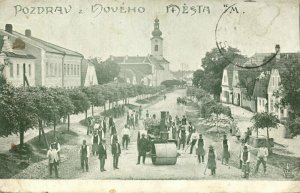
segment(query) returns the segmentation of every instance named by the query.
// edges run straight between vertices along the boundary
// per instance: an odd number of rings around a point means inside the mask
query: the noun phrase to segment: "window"
[[[155,51],[158,51],[158,45],[155,45]]]
[[[78,76],[80,76],[80,65],[78,65]]]
[[[69,75],[70,69],[70,65],[68,63],[67,65],[67,75]]]
[[[13,64],[11,62],[9,67],[10,69],[10,77],[13,77]]]
[[[261,99],[259,99],[259,106],[261,106]]]
[[[274,107],[273,104],[274,106],[273,102],[274,104],[273,99],[270,100],[270,105],[271,111],[274,111]]]
[[[19,76],[19,74],[20,68],[19,70],[20,65],[18,63],[17,65],[17,76]]]
[[[66,75],[66,64],[64,64],[64,70],[63,68],[64,72],[64,75]]]
[[[28,69],[28,73],[30,77],[31,75],[31,64],[29,64]]]

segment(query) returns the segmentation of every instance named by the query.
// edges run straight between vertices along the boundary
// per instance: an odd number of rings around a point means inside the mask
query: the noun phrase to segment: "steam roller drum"
[[[177,149],[175,144],[173,143],[156,143],[152,144],[152,150],[151,154],[152,162],[154,165],[175,165],[177,161]]]

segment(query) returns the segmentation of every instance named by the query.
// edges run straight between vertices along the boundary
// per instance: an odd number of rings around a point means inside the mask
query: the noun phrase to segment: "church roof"
[[[109,60],[113,61],[120,65],[122,68],[122,65],[148,65],[152,64],[159,70],[164,70],[164,68],[162,65],[162,64],[166,63],[170,63],[164,58],[160,60],[151,55],[146,55],[148,56],[110,56]]]
[[[269,74],[265,74],[261,77],[257,78],[255,84],[253,92],[253,96],[256,97],[267,98],[267,94],[268,84],[270,79],[270,75]]]

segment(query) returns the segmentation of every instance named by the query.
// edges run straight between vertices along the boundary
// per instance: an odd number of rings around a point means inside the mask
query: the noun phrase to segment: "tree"
[[[193,78],[192,80],[193,86],[198,87],[201,85],[201,81],[204,76],[204,71],[201,69],[196,70],[193,74]]]
[[[172,87],[177,86],[181,85],[181,81],[177,80],[166,80],[162,82],[161,81],[161,85],[163,85],[168,88],[174,88]]]
[[[239,50],[238,49],[229,47],[227,50],[223,50],[222,55],[220,52],[217,48],[212,49],[211,51],[206,53],[205,57],[202,60],[202,66],[204,70],[202,72],[201,70],[194,74],[193,81],[194,85],[199,86],[205,90],[213,95],[216,100],[219,100],[219,97],[221,92],[221,88],[222,76],[224,68],[237,58],[245,58],[239,54]]]
[[[21,87],[19,88],[14,88],[11,86],[6,84],[1,88],[0,99],[0,121],[1,135],[19,134],[20,142],[20,146],[22,150],[24,142],[24,136],[25,132],[29,129],[33,129],[37,125],[38,119],[38,115],[35,113],[37,112],[35,103],[34,102],[34,97],[28,90],[28,88]]]
[[[289,62],[285,65],[286,69],[281,75],[281,83],[283,87],[280,94],[282,96],[281,103],[285,107],[289,106],[291,109],[293,114],[292,118],[295,119],[295,118],[300,116],[300,65],[297,60],[293,60],[291,61],[286,61]]]
[[[79,89],[78,88],[76,89],[68,90],[68,95],[72,102],[74,106],[74,110],[73,114],[76,114],[86,112],[90,107],[90,103],[86,94]],[[68,131],[70,127],[70,115],[68,115]]]
[[[65,118],[67,117],[74,112],[74,106],[71,100],[68,95],[67,91],[65,89],[61,88],[54,88],[50,89],[50,94],[52,94],[53,99],[55,103],[55,104],[52,117],[54,129],[54,138],[56,134],[56,127],[57,123],[61,118]]]
[[[108,61],[102,62],[99,61],[95,58],[90,60],[95,66],[98,82],[99,84],[103,84],[114,81],[114,78],[118,77],[120,72],[120,66],[116,63],[111,60],[106,60]]]
[[[256,113],[251,119],[252,122],[254,122],[254,127],[258,132],[258,129],[266,129],[267,133],[267,145],[268,149],[270,149],[269,138],[269,129],[272,128],[277,128],[279,121],[277,117],[271,113],[265,112],[261,113]]]

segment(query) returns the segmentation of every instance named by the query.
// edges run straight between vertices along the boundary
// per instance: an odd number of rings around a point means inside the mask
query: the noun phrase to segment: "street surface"
[[[193,154],[189,154],[189,150],[177,150],[180,155],[177,159],[176,165],[160,166],[153,165],[150,157],[146,157],[146,164],[136,165],[137,161],[137,145],[136,143],[138,128],[131,130],[131,141],[128,150],[122,150],[119,162],[119,169],[114,170],[112,164],[112,157],[109,144],[107,149],[108,155],[105,166],[106,172],[100,172],[100,164],[97,156],[90,155],[89,162],[89,172],[82,172],[80,165],[79,149],[83,139],[86,139],[88,144],[91,145],[91,136],[86,136],[86,128],[78,122],[84,118],[84,114],[71,116],[71,130],[76,132],[79,136],[74,138],[71,142],[62,146],[62,154],[63,162],[60,164],[59,173],[61,179],[125,179],[129,180],[136,179],[151,179],[155,180],[162,179],[175,179],[179,180],[190,179],[233,179],[237,180],[241,179],[242,173],[237,164],[239,161],[238,154],[239,144],[234,136],[228,136],[232,147],[232,156],[229,166],[222,165],[220,160],[222,152],[220,151],[221,141],[214,141],[203,134],[206,142],[205,148],[207,149],[210,144],[214,145],[217,150],[217,165],[216,176],[211,176],[208,169],[204,175],[206,166],[207,156],[204,164],[199,164],[194,150]],[[186,89],[180,89],[167,94],[166,100],[161,100],[154,104],[143,106],[143,117],[145,117],[145,113],[148,108],[150,115],[155,113],[160,119],[160,111],[169,111],[173,118],[177,115],[180,117],[188,112],[195,112],[195,107],[180,105],[176,103],[176,98],[185,96]],[[48,159],[30,166],[22,172],[13,178],[30,178],[49,179],[48,168]],[[249,179],[283,179],[280,173],[279,169],[268,165],[268,171],[277,171],[270,175],[259,175],[255,178]],[[121,139],[121,131],[125,123],[126,117],[122,117],[115,120],[117,126],[118,138]],[[251,158],[253,168],[256,162],[255,157]],[[143,129],[142,120],[140,120],[140,129]],[[99,113],[101,109],[95,109],[95,114]],[[109,135],[107,132],[107,142],[109,142]],[[250,121],[247,116],[243,119]],[[234,116],[237,116],[234,110],[233,111]],[[131,103],[137,105],[132,100]]]

